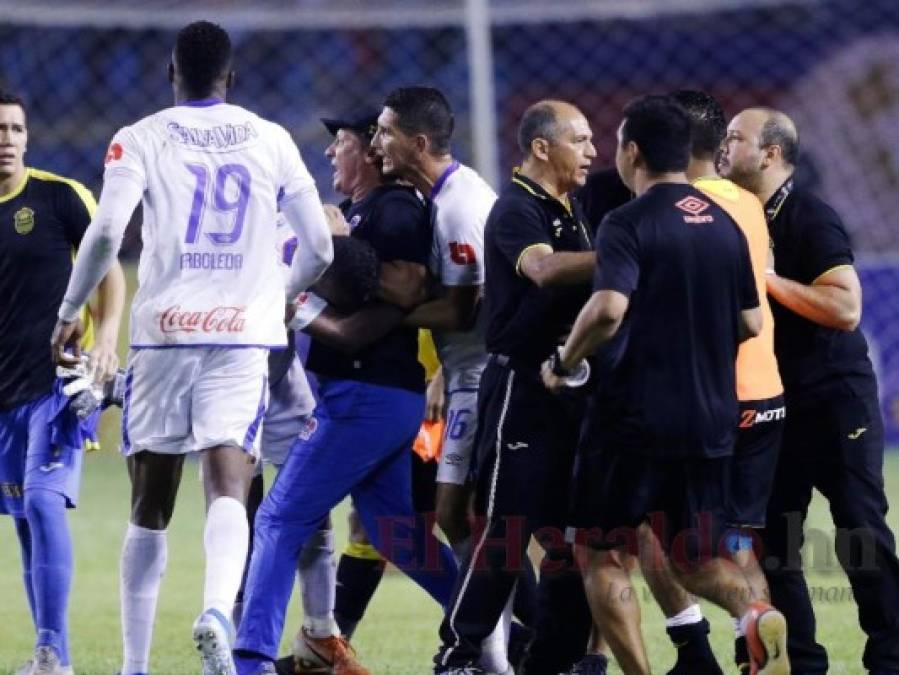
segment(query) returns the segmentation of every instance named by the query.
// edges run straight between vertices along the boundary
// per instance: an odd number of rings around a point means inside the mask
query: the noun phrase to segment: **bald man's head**
[[[754,109],[764,116],[764,120],[759,137],[759,141],[762,148],[772,146],[780,146],[783,161],[791,166],[795,166],[798,160],[799,150],[799,141],[797,129],[790,117],[781,111],[771,108],[761,108]]]
[[[559,191],[564,193],[584,183],[591,162],[595,155],[589,123],[581,111],[575,106],[564,101],[548,99],[537,102],[527,109],[522,117],[518,132],[518,142],[526,160],[542,165],[549,181],[559,186]]]
[[[577,117],[583,117],[582,113],[572,104],[560,100],[546,99],[533,104],[523,114],[518,131],[518,143],[521,150],[526,155],[530,153],[533,141],[539,138],[552,143],[558,139],[563,123]]]
[[[792,170],[798,160],[799,148],[798,136],[795,125],[787,115],[780,111],[765,107],[755,107],[744,110],[734,117],[728,126],[727,133],[718,164],[719,173],[753,192],[760,191],[764,176],[771,168]]]

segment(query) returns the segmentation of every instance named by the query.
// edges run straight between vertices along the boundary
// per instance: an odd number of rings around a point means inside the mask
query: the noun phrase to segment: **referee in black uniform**
[[[839,216],[826,203],[794,183],[793,174],[798,154],[798,136],[793,122],[780,111],[756,107],[739,113],[730,123],[719,167],[721,174],[757,195],[765,206],[774,253],[775,272],[768,276],[768,290],[775,319],[775,350],[783,380],[787,413],[781,452],[763,538],[768,559],[765,570],[774,603],[786,614],[790,629],[788,647],[795,674],[810,675],[828,672],[827,651],[815,641],[815,619],[801,563],[802,529],[814,487],[828,499],[836,528],[836,555],[849,580],[858,606],[860,626],[869,635],[862,663],[874,675],[899,675],[899,568],[893,535],[885,521],[887,506],[883,477],[884,438],[875,378],[865,339],[858,327],[861,311],[861,290],[848,237]]]
[[[536,537],[547,551],[540,585],[553,582],[545,561],[558,558],[555,566],[571,564],[570,549],[563,540],[571,465],[581,419],[581,407],[575,397],[553,397],[539,381],[539,364],[569,330],[578,311],[588,297],[593,264],[591,241],[576,203],[568,199],[567,193],[583,183],[595,154],[589,124],[577,107],[560,101],[542,101],[528,108],[521,121],[517,138],[525,156],[523,164],[492,209],[485,228],[487,348],[491,354],[480,384],[475,510],[484,530],[473,534],[473,553],[463,566],[439,633],[443,644],[435,660],[437,673],[478,673],[479,643],[492,632],[513,589],[532,533],[547,527],[547,538]],[[555,663],[534,662],[539,645],[533,645],[524,670],[531,675],[557,675],[582,654],[590,627],[582,590],[578,590],[581,607],[550,609],[545,601],[538,609],[537,641],[541,640],[541,619],[564,622],[566,629],[557,633],[579,642],[569,650],[556,643]]]

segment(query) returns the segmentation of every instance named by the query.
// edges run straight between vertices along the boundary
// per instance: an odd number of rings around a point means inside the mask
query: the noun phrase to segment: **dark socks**
[[[382,578],[385,566],[384,560],[374,555],[359,557],[344,552],[340,558],[337,570],[337,587],[334,614],[335,619],[342,634],[350,639],[362,617]]]
[[[665,628],[668,634],[677,649],[677,660],[674,667],[669,671],[668,675],[724,675],[715,658],[707,637],[710,631],[709,623],[705,618],[696,623]]]

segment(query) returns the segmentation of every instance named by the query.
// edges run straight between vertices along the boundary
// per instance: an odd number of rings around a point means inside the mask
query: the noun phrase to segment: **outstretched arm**
[[[861,286],[855,269],[847,264],[836,268],[823,274],[809,286],[774,274],[769,274],[767,278],[767,291],[778,302],[806,319],[827,327],[851,332],[858,326],[861,317],[862,299]]]
[[[396,306],[381,302],[374,302],[359,310],[348,314],[343,314],[333,307],[327,305],[325,300],[311,293],[302,296],[294,315],[288,322],[288,326],[296,330],[302,330],[317,340],[346,354],[352,354],[381,338],[402,323],[405,311]]]
[[[540,288],[550,286],[583,284],[591,281],[595,267],[596,256],[592,251],[580,252],[568,252],[564,251],[556,252],[548,245],[537,245],[528,248],[522,254],[518,262],[518,272],[529,279]]]
[[[83,238],[77,254],[70,280],[58,313],[59,318],[51,339],[51,350],[56,361],[63,360],[63,351],[75,334],[79,323],[77,319],[80,309],[88,300],[91,294],[109,272],[115,263],[125,229],[143,193],[143,187],[140,181],[125,172],[116,172],[106,177],[97,210]],[[80,349],[75,343],[74,348],[76,355],[80,355]]]
[[[465,331],[471,329],[475,321],[481,288],[480,284],[473,286],[455,286],[445,287],[443,295],[418,306],[404,319],[406,325],[436,330],[451,331]]]
[[[104,382],[112,378],[118,366],[117,344],[126,291],[124,273],[117,259],[99,285],[95,303],[91,303],[91,314],[96,322],[95,342],[91,352],[91,366],[95,381]]]

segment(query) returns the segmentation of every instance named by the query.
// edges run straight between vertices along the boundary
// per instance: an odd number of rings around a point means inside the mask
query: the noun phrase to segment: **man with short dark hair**
[[[67,612],[73,569],[73,552],[66,512],[78,502],[82,458],[85,450],[96,446],[97,413],[80,422],[72,411],[47,348],[59,304],[72,269],[72,253],[79,247],[96,206],[93,195],[79,182],[24,165],[28,134],[24,101],[13,93],[0,91],[0,238],[0,372],[0,512],[12,515],[21,550],[25,590],[37,636],[34,657],[19,674],[62,675],[72,672],[68,640]],[[91,312],[77,308],[89,332],[75,348],[90,348],[91,378],[101,385],[117,370],[116,346],[126,287],[122,270],[116,261],[100,283],[97,301]]]
[[[431,330],[441,364],[446,400],[446,427],[437,475],[436,510],[437,521],[452,546],[457,561],[460,565],[472,547],[469,515],[475,432],[477,428],[477,391],[487,356],[484,347],[484,312],[476,312],[484,281],[483,228],[497,195],[475,171],[455,160],[449,145],[454,123],[451,108],[440,90],[422,86],[396,88],[385,100],[373,146],[382,158],[385,174],[406,180],[432,201],[434,237],[428,268],[441,286],[440,293],[411,312],[405,323]],[[504,620],[482,647],[481,662],[488,670],[507,670],[505,623],[511,614],[511,606],[504,613]]]
[[[140,285],[132,303],[131,336],[123,416],[123,448],[132,481],[132,511],[122,553],[121,588],[124,653],[123,675],[146,673],[157,597],[167,558],[166,530],[173,511],[186,453],[199,452],[207,508],[203,542],[207,559],[202,610],[191,631],[206,675],[233,675],[231,614],[247,554],[248,530],[245,502],[253,465],[258,458],[259,429],[267,400],[267,360],[269,348],[286,346],[283,306],[320,276],[332,259],[331,239],[315,184],[287,130],[225,100],[233,80],[230,38],[220,26],[200,20],[179,31],[168,72],[176,104],[117,132],[109,147],[100,202],[80,250],[60,309],[52,343],[57,359],[76,331],[75,312],[113,262],[127,224],[137,204],[143,199],[143,249],[138,275]],[[281,211],[299,241],[287,284],[274,259],[277,212]]]
[[[662,548],[671,558],[672,570],[687,589],[722,606],[749,631],[753,661],[758,673],[784,675],[790,671],[785,652],[786,628],[783,616],[766,604],[749,604],[750,590],[741,572],[719,557],[730,456],[737,424],[737,405],[734,367],[739,343],[760,333],[762,319],[746,239],[728,215],[688,183],[685,175],[690,153],[690,120],[685,111],[669,97],[647,96],[627,104],[619,130],[616,164],[623,180],[638,197],[607,215],[597,234],[594,292],[578,316],[568,340],[543,366],[544,383],[557,391],[581,360],[601,348],[597,383],[583,435],[584,443],[576,478],[575,513],[578,527],[594,528],[580,544],[586,563],[584,576],[593,617],[625,672],[639,674],[651,672],[639,630],[639,605],[621,549],[634,550],[634,530],[649,521]]]
[[[690,118],[691,153],[686,172],[687,179],[729,214],[746,236],[763,319],[762,334],[742,343],[738,351],[736,365],[736,389],[741,411],[730,471],[730,487],[725,518],[727,552],[742,569],[752,590],[752,597],[765,600],[770,596],[753,548],[757,536],[754,531],[764,527],[766,508],[771,491],[785,416],[783,389],[774,352],[774,323],[765,290],[765,272],[769,247],[767,227],[761,205],[755,195],[716,175],[714,160],[725,134],[727,124],[723,109],[713,97],[701,91],[680,90],[670,96],[685,109]],[[640,551],[643,573],[666,617],[666,629],[678,651],[678,661],[668,675],[689,675],[693,673],[721,673],[707,640],[709,627],[696,600],[684,591],[664,565],[657,564],[661,557],[655,550],[655,540],[645,527],[641,532],[641,543],[648,544],[649,550]],[[738,667],[748,675],[750,664],[745,635],[736,621],[735,657]]]
[[[849,579],[858,608],[860,626],[869,635],[863,658],[864,667],[879,675],[899,674],[899,571],[894,538],[884,518],[888,507],[883,481],[884,438],[876,382],[864,335],[858,326],[861,313],[861,286],[853,265],[853,252],[841,218],[826,203],[793,181],[799,143],[796,127],[785,113],[767,108],[750,108],[739,113],[730,123],[719,164],[720,173],[755,194],[764,205],[773,248],[774,269],[768,273],[767,284],[775,320],[774,344],[784,384],[787,412],[784,434],[763,536],[768,563],[764,568],[774,602],[786,615],[790,625],[789,653],[795,672],[810,675],[827,672],[827,651],[815,641],[815,616],[801,566],[802,529],[814,487],[828,499],[836,530],[836,555]]]
[[[572,565],[570,548],[562,538],[567,521],[567,492],[581,415],[580,397],[558,398],[549,395],[539,382],[539,363],[568,331],[578,309],[586,299],[593,260],[589,236],[576,203],[569,200],[568,193],[583,183],[595,153],[589,123],[575,106],[561,101],[541,101],[526,111],[521,122],[524,162],[491,210],[485,230],[487,349],[491,353],[481,380],[478,401],[477,472],[475,491],[475,515],[483,520],[483,530],[476,533],[472,552],[467,556],[440,631],[442,645],[435,659],[436,673],[480,673],[479,660],[482,640],[491,632],[513,592],[532,532],[537,536],[551,565],[541,576],[541,585],[549,583],[560,566]],[[548,619],[564,622],[577,645],[573,655],[566,649],[551,655],[562,662],[537,664],[528,659],[524,671],[543,675],[567,669],[581,654],[588,637],[590,619],[579,620],[577,604]]]

